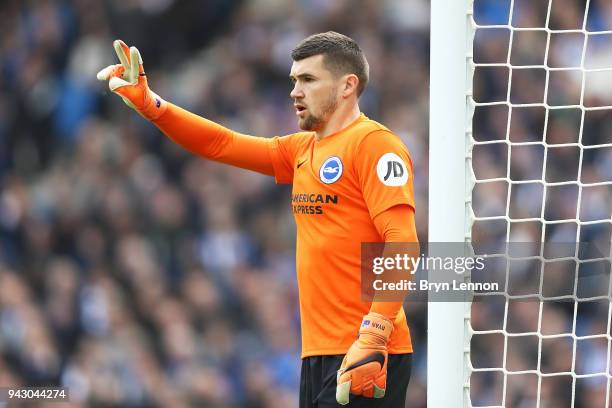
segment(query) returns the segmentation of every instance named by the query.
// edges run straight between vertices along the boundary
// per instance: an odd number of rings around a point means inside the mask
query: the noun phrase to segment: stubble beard
[[[316,131],[323,128],[327,122],[330,116],[333,114],[337,107],[338,103],[337,99],[334,93],[330,92],[326,102],[322,107],[320,115],[315,115],[308,111],[304,118],[300,118],[298,121],[298,125],[301,130],[308,131]]]

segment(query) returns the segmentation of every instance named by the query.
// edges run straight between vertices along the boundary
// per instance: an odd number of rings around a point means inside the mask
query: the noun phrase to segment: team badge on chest
[[[341,178],[343,171],[343,166],[342,162],[340,158],[336,156],[332,156],[325,160],[321,166],[319,172],[320,179],[323,183],[327,184],[331,184],[337,181]]]

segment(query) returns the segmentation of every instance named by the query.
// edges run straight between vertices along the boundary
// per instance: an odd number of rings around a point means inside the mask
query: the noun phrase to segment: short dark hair
[[[369,65],[363,52],[355,41],[351,38],[345,35],[332,31],[315,34],[308,37],[300,42],[291,52],[291,56],[294,61],[297,61],[317,55],[323,55],[326,68],[336,75],[343,75],[349,73],[355,74],[359,78],[359,83],[357,89],[357,96],[361,95],[368,81],[369,75]]]

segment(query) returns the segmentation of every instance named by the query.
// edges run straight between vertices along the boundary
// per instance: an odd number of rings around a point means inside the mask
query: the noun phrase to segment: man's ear
[[[345,75],[344,85],[342,91],[342,97],[347,98],[353,94],[353,93],[357,94],[357,88],[359,84],[359,80],[357,76],[354,74],[349,74]]]

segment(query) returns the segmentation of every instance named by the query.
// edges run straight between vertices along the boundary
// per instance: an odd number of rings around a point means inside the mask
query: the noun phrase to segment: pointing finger
[[[142,59],[138,50],[136,47],[130,47],[130,72],[129,76],[128,81],[135,83],[138,81],[138,77],[140,73],[144,71],[142,67]]]
[[[114,48],[117,55],[126,72],[130,70],[130,52],[128,46],[121,40],[115,40],[113,43]]]

